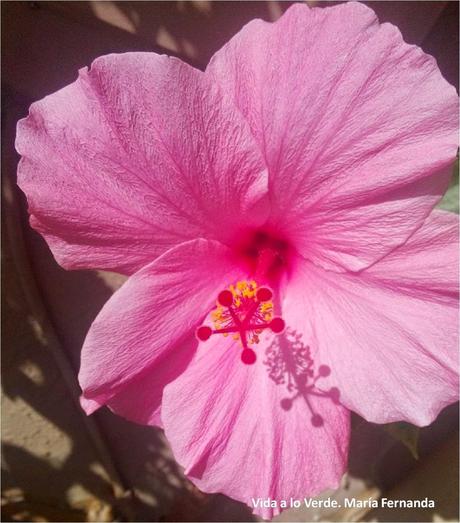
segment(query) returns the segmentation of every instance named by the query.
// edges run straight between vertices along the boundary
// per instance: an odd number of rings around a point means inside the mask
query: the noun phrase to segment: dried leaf
[[[384,428],[392,437],[399,441],[408,448],[414,458],[417,459],[419,458],[418,451],[418,444],[420,428],[405,422],[396,422],[394,423],[385,424]]]

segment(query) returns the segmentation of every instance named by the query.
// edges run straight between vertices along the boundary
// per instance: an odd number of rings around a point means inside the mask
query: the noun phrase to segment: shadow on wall
[[[58,2],[6,2],[2,9],[2,55],[3,83],[32,100],[37,100],[73,81],[79,68],[89,65],[96,57],[104,54],[131,51],[152,51],[178,56],[201,69],[205,68],[211,56],[245,24],[256,17],[269,21],[277,19],[293,2],[240,2],[236,10],[234,2],[185,1],[169,2]],[[411,2],[374,1],[369,3],[381,20],[396,23],[401,30],[406,41],[422,46],[425,51],[435,56],[440,68],[447,80],[458,88],[458,2]],[[307,2],[316,5],[325,5],[319,2]]]

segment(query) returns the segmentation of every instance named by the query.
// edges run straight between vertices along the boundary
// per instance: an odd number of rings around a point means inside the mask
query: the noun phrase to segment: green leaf
[[[420,428],[405,422],[396,422],[384,425],[384,429],[394,438],[399,441],[408,448],[414,458],[417,459],[419,458],[418,453],[418,444]]]
[[[436,207],[459,214],[459,160],[458,156],[457,156],[450,185],[449,184],[449,188],[441,201]]]

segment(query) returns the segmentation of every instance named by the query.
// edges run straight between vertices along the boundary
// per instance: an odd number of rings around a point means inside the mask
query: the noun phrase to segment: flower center
[[[270,232],[260,229],[245,234],[236,244],[236,251],[248,267],[250,272],[256,280],[276,284],[285,270],[289,269],[289,262],[292,257],[292,253],[289,244],[285,240]]]
[[[196,330],[196,337],[201,341],[205,341],[215,334],[221,334],[225,336],[232,335],[234,339],[239,341],[242,348],[241,359],[245,364],[254,364],[257,358],[254,350],[248,345],[260,343],[259,336],[263,330],[268,328],[278,335],[284,330],[285,324],[282,318],[274,316],[272,298],[274,293],[267,287],[259,287],[255,281],[239,281],[239,282],[220,292],[217,298],[216,308],[211,314],[214,329],[204,324]]]

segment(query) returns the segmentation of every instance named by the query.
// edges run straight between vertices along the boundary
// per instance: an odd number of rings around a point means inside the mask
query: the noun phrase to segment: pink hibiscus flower
[[[102,405],[135,422],[162,426],[184,473],[204,492],[222,492],[253,507],[262,517],[271,518],[279,509],[253,506],[252,498],[294,499],[337,486],[346,467],[350,409],[377,424],[403,419],[420,426],[431,423],[443,407],[457,400],[457,216],[433,209],[448,186],[449,170],[457,150],[457,94],[441,75],[433,58],[403,41],[397,27],[379,23],[372,10],[356,2],[320,9],[294,4],[276,24],[253,20],[216,54],[204,73],[175,59],[149,52],[102,56],[72,84],[32,105],[29,116],[18,124],[19,182],[28,199],[32,226],[44,236],[59,263],[67,269],[94,268],[117,271],[131,276],[106,304],[91,327],[83,347],[79,380],[83,390],[82,405],[89,414]]]

